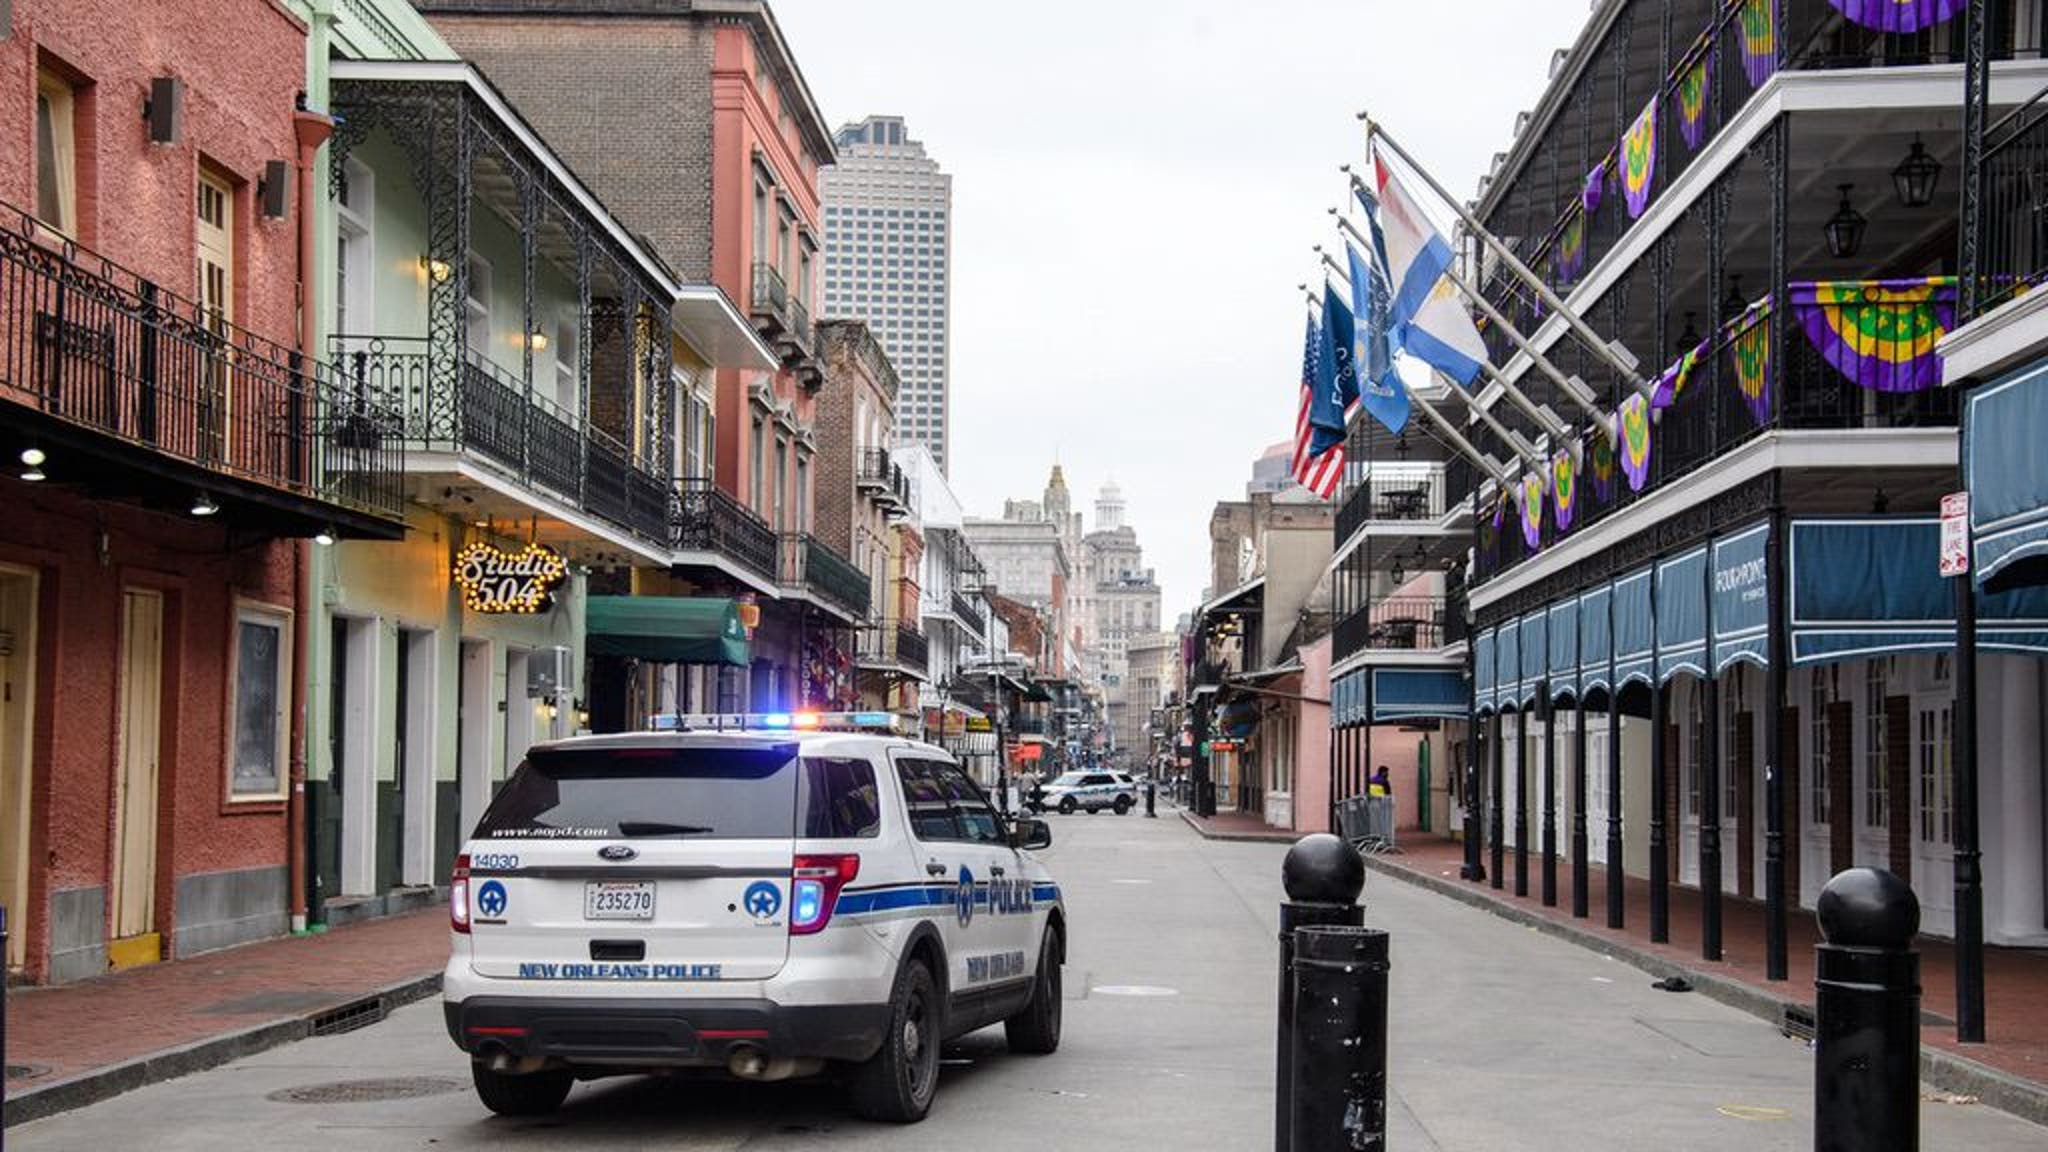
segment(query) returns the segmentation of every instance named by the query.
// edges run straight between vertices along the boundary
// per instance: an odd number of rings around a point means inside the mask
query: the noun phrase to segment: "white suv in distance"
[[[1066,773],[1045,784],[1041,793],[1032,797],[1040,810],[1052,809],[1064,814],[1071,814],[1078,810],[1094,813],[1108,807],[1120,816],[1128,813],[1137,801],[1137,785],[1133,777],[1123,772],[1094,771],[1077,771]]]
[[[536,746],[489,806],[457,863],[451,901],[452,949],[442,988],[449,1035],[470,1057],[480,1099],[500,1114],[537,1114],[557,1109],[576,1080],[683,1068],[766,1081],[835,1071],[847,1081],[855,1110],[868,1118],[915,1122],[931,1107],[943,1041],[1001,1021],[1013,1052],[1052,1053],[1059,1043],[1066,920],[1058,886],[1030,851],[1051,844],[1043,821],[1005,822],[947,752],[882,732],[825,730],[891,724],[889,715],[684,718],[675,731],[575,738]]]

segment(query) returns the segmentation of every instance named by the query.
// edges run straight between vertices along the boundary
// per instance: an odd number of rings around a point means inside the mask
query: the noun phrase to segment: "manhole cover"
[[[5,1064],[5,1080],[9,1082],[37,1078],[45,1075],[51,1070],[46,1066],[27,1064]]]
[[[1104,985],[1091,987],[1090,991],[1094,994],[1114,996],[1137,997],[1169,997],[1179,995],[1176,989],[1158,986],[1140,985]]]
[[[424,1097],[456,1092],[466,1087],[463,1081],[434,1077],[368,1079],[299,1086],[269,1093],[267,1099],[275,1102],[321,1104],[376,1102]]]

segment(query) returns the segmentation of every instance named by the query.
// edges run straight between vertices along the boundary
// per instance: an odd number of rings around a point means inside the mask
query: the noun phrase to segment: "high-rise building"
[[[865,319],[886,350],[901,380],[897,428],[898,442],[927,444],[942,471],[949,471],[949,355],[951,179],[907,132],[901,117],[875,116],[841,128],[836,137],[838,163],[821,170],[821,185],[825,216],[826,264],[824,316]]]

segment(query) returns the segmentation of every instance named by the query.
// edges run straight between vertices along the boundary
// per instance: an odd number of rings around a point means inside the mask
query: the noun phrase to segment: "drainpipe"
[[[294,544],[294,584],[298,600],[294,621],[291,674],[296,698],[291,714],[288,813],[290,920],[294,935],[307,930],[308,882],[306,786],[307,770],[306,736],[309,689],[308,647],[314,635],[310,617],[319,600],[312,581],[311,542],[301,539]],[[316,313],[311,285],[314,265],[312,215],[314,175],[319,150],[333,132],[332,118],[302,109],[294,112],[294,129],[299,148],[297,224],[298,244],[297,300],[300,350],[310,364],[305,377],[308,382],[318,380],[318,364],[313,359]]]

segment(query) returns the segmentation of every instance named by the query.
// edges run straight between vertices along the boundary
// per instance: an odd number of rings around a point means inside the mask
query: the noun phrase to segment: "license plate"
[[[655,886],[654,882],[588,882],[585,891],[585,918],[592,920],[650,920],[654,914]]]

